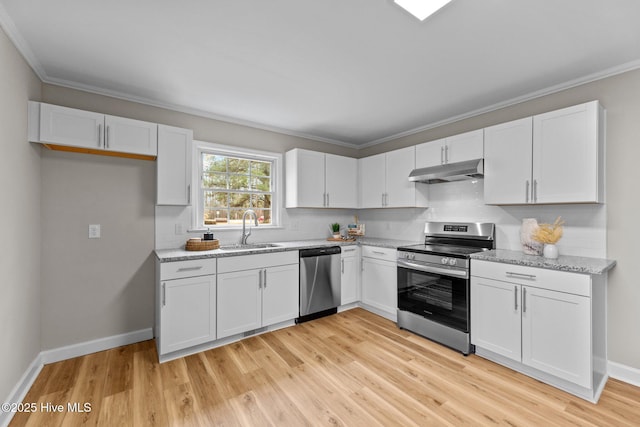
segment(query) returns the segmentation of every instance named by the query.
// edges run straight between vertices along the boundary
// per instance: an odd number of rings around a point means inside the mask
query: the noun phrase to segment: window
[[[231,147],[224,147],[206,143],[197,144],[198,181],[197,226],[207,228],[233,227],[241,225],[243,214],[250,209],[257,213],[259,225],[278,225],[277,217],[276,188],[278,174],[277,170],[279,155],[237,150]]]

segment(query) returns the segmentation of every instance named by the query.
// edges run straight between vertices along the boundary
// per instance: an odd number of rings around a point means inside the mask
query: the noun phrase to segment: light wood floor
[[[354,310],[259,336],[163,364],[158,364],[154,341],[148,341],[45,366],[24,402],[63,404],[90,402],[92,411],[85,413],[17,413],[10,426],[100,425],[105,426],[185,425],[278,426],[330,425],[363,426],[515,425],[640,426],[640,388],[610,379],[597,406],[473,355],[467,357],[398,328],[391,322],[360,309]]]

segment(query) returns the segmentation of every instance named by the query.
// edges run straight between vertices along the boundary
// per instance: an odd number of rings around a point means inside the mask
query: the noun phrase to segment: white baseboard
[[[618,363],[610,361],[608,363],[608,371],[609,377],[617,379],[624,382],[635,386],[640,387],[640,369],[635,368]]]
[[[26,395],[38,376],[44,365],[41,359],[41,354],[38,354],[34,359],[22,376],[7,398],[7,399],[1,403],[18,403],[23,401]],[[7,427],[15,414],[11,412],[8,412],[0,411],[0,427]]]
[[[43,364],[47,364],[106,350],[117,347],[151,339],[153,338],[153,332],[152,328],[149,328],[118,335],[98,339],[54,349],[43,351],[40,354]]]

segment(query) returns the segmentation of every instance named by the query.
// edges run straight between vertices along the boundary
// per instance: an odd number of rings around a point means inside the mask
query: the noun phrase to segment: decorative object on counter
[[[338,223],[332,223],[330,226],[330,228],[333,234],[333,237],[334,239],[339,238],[337,239],[341,238],[340,231],[340,224]]]
[[[559,241],[563,234],[563,228],[564,222],[559,216],[552,224],[540,224],[532,236],[535,240],[544,244],[543,255],[545,258],[552,259],[557,259],[559,255],[556,244]]]
[[[214,236],[208,228],[206,233],[204,233],[203,240],[207,241],[212,240],[214,240]]]
[[[543,243],[537,241],[532,237],[538,228],[538,224],[536,218],[522,218],[522,225],[520,233],[520,241],[522,246],[522,250],[524,254],[531,255],[542,255],[543,251]]]
[[[347,228],[347,232],[348,236],[364,236],[365,234],[365,225],[358,222],[358,217],[356,214],[354,217],[354,224],[348,224]]]
[[[187,240],[185,246],[185,250],[190,251],[202,251],[218,249],[220,247],[219,240],[215,239],[209,240],[203,240],[200,238],[191,238]]]
[[[337,237],[332,236],[332,237],[327,238],[327,241],[331,241],[350,242],[354,242],[357,240],[353,237],[351,237],[338,235]]]

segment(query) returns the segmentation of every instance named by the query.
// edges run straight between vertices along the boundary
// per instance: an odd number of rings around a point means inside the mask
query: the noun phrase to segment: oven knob
[[[449,261],[450,260],[446,257],[443,257],[441,260],[441,264],[446,265]]]
[[[456,259],[454,258],[450,258],[449,261],[449,265],[454,266],[456,265]]]
[[[415,260],[415,256],[416,258],[415,254],[411,254],[410,258],[411,260]]]

